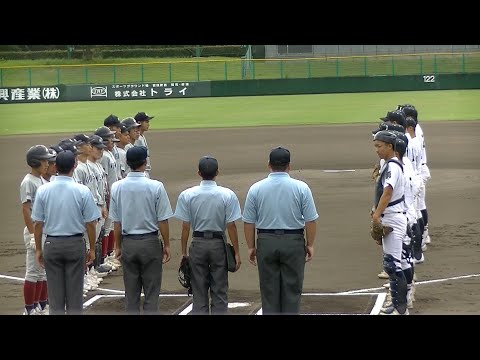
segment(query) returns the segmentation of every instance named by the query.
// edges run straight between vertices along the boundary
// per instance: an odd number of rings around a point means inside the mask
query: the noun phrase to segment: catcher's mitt
[[[188,290],[188,296],[192,295],[191,274],[191,268],[189,262],[189,258],[187,257],[183,257],[178,271],[178,278],[181,285]]]
[[[392,227],[382,225],[381,223],[377,223],[371,222],[371,226],[370,233],[371,237],[375,240],[378,245],[382,245],[383,241],[383,237],[388,235],[389,234],[393,231]]]

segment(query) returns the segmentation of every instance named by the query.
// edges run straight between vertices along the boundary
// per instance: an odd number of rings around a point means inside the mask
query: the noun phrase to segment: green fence
[[[0,87],[93,84],[143,83],[147,82],[210,81],[277,79],[298,79],[334,77],[426,75],[480,73],[480,52],[473,53],[423,54],[376,56],[364,56],[288,59],[217,59],[211,60],[201,59],[166,62],[159,61],[144,63],[71,65],[49,65],[0,67]]]

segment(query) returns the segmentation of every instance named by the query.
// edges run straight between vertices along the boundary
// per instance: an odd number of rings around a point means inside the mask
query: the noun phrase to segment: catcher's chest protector
[[[384,179],[389,170],[389,163],[393,162],[394,163],[401,167],[403,173],[403,167],[401,163],[395,160],[391,159],[389,160],[388,160],[380,171],[379,175],[376,180],[375,193],[375,208],[377,207],[380,199],[383,193],[384,187],[383,188],[384,183]],[[394,205],[399,202],[390,202],[387,207],[390,206]]]

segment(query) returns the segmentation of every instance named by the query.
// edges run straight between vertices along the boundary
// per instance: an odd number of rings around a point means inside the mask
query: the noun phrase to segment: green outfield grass
[[[90,133],[103,124],[103,120],[111,113],[116,114],[121,120],[142,110],[155,117],[151,122],[151,129],[173,129],[283,125],[331,124],[348,123],[375,123],[390,110],[394,110],[397,104],[410,103],[417,107],[420,121],[449,120],[480,120],[480,90],[438,90],[432,91],[361,93],[345,94],[323,94],[203,98],[78,102],[0,105],[0,135],[83,132]]]

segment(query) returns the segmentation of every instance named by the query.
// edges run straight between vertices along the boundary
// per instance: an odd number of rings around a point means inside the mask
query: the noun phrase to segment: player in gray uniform
[[[198,169],[198,174],[202,179],[199,185],[186,189],[179,195],[175,211],[175,217],[182,220],[182,228],[181,239],[182,257],[187,257],[187,244],[191,229],[193,230],[192,239],[188,254],[192,273],[191,279],[193,299],[193,306],[192,313],[205,315],[212,314],[226,314],[228,310],[228,278],[227,261],[224,243],[226,239],[225,231],[227,230],[232,244],[235,250],[235,256],[238,270],[241,263],[239,251],[237,227],[235,221],[241,218],[241,211],[239,201],[235,193],[231,189],[217,185],[216,180],[218,173],[218,162],[214,157],[204,156],[199,160]]]
[[[135,146],[135,142],[139,139],[140,133],[139,127],[141,126],[140,124],[136,122],[134,118],[130,117],[129,117],[121,121],[121,124],[125,125],[126,126],[129,133],[130,139],[130,143],[124,146],[125,151],[128,151],[128,149],[134,146]]]
[[[150,178],[151,169],[150,150],[144,133],[148,131],[150,126],[150,120],[154,118],[154,116],[150,116],[144,112],[138,112],[134,118],[136,122],[140,124],[139,131],[139,138],[135,141],[135,145],[144,146],[147,148],[148,153],[147,162],[147,166],[145,172],[147,177]]]
[[[105,126],[99,128],[95,131],[95,135],[101,136],[106,147],[103,152],[103,155],[100,162],[106,174],[107,187],[106,190],[106,204],[108,210],[109,204],[109,198],[112,184],[116,181],[119,180],[117,170],[117,164],[113,153],[114,143],[120,141],[115,136],[116,133]],[[102,264],[105,260],[108,253],[112,251],[114,246],[113,225],[108,216],[105,220],[105,234],[102,243]],[[120,266],[120,262],[111,258],[110,261],[115,261],[117,266]]]
[[[125,178],[130,171],[130,169],[126,161],[126,150],[125,148],[127,144],[130,144],[130,137],[128,129],[125,125],[121,124],[120,127],[120,132],[118,136],[120,141],[114,144],[114,155],[117,162],[117,170],[119,173],[119,178]]]
[[[47,169],[46,173],[41,175],[42,184],[44,184],[54,180],[57,173],[56,166],[56,155],[59,149],[61,152],[62,150],[58,146],[58,150],[57,150],[55,150],[53,146],[49,146],[48,150],[50,154],[54,155],[55,156],[47,160],[49,165]]]
[[[41,175],[46,173],[48,166],[48,159],[55,157],[53,156],[44,145],[37,145],[31,147],[26,154],[26,163],[31,167],[31,171],[25,176],[20,185],[20,198],[22,205],[22,212],[25,225],[23,233],[23,237],[26,250],[26,270],[23,290],[25,306],[24,315],[38,315],[37,306],[41,306],[42,311],[46,305],[35,304],[35,300],[40,301],[38,299],[44,286],[46,287],[45,274],[43,270],[35,260],[35,254],[36,246],[34,236],[34,222],[31,215],[33,206],[35,202],[37,191],[42,184]]]
[[[115,248],[116,258],[122,262],[126,304],[126,311],[130,314],[140,314],[142,288],[144,295],[143,314],[157,314],[162,280],[163,264],[169,261],[171,256],[170,251],[169,226],[168,219],[172,217],[173,213],[168,195],[163,184],[159,181],[146,178],[144,171],[146,166],[147,150],[142,146],[135,146],[127,151],[127,161],[132,170],[125,179],[113,183],[110,204],[110,217],[114,223]],[[159,230],[161,234],[161,240],[158,235]]]
[[[385,163],[381,169],[376,183],[375,202],[374,210],[372,216],[372,222],[376,223],[380,223],[393,229],[389,234],[383,237],[384,270],[390,276],[390,291],[393,306],[389,307],[383,314],[394,315],[401,315],[408,314],[407,303],[407,285],[405,275],[402,269],[401,263],[404,237],[405,237],[407,226],[406,209],[404,203],[404,198],[405,180],[403,172],[403,166],[395,155],[395,149],[397,137],[393,132],[385,131],[380,131],[375,134],[373,140],[375,150],[380,159],[385,160]]]
[[[92,135],[89,142],[92,147],[92,149],[88,157],[86,164],[90,174],[91,179],[94,184],[94,194],[93,192],[94,199],[102,215],[96,226],[96,260],[93,267],[96,267],[101,264],[102,242],[105,229],[105,220],[108,216],[108,211],[106,201],[107,192],[108,190],[105,171],[99,161],[102,158],[104,150],[106,147],[101,137],[97,135]]]
[[[81,314],[83,309],[83,283],[85,263],[95,259],[93,249],[86,256],[83,233],[87,231],[92,249],[95,239],[95,222],[100,214],[87,187],[76,183],[72,179],[73,171],[77,161],[75,155],[69,150],[57,153],[56,163],[58,174],[55,180],[40,187],[37,192],[37,198],[32,211],[32,218],[35,222],[34,230],[36,249],[36,259],[39,264],[45,267],[47,277],[48,287],[50,314],[54,315],[69,314]],[[42,233],[47,235],[42,249]]]
[[[300,310],[301,295],[303,288],[305,264],[313,258],[316,232],[316,220],[319,216],[317,212],[311,190],[305,182],[290,177],[290,151],[279,146],[270,152],[268,165],[270,170],[268,177],[253,184],[248,191],[243,214],[245,239],[247,244],[250,264],[258,265],[262,306],[262,314],[298,314]],[[257,229],[257,244],[255,244],[255,229]]]

